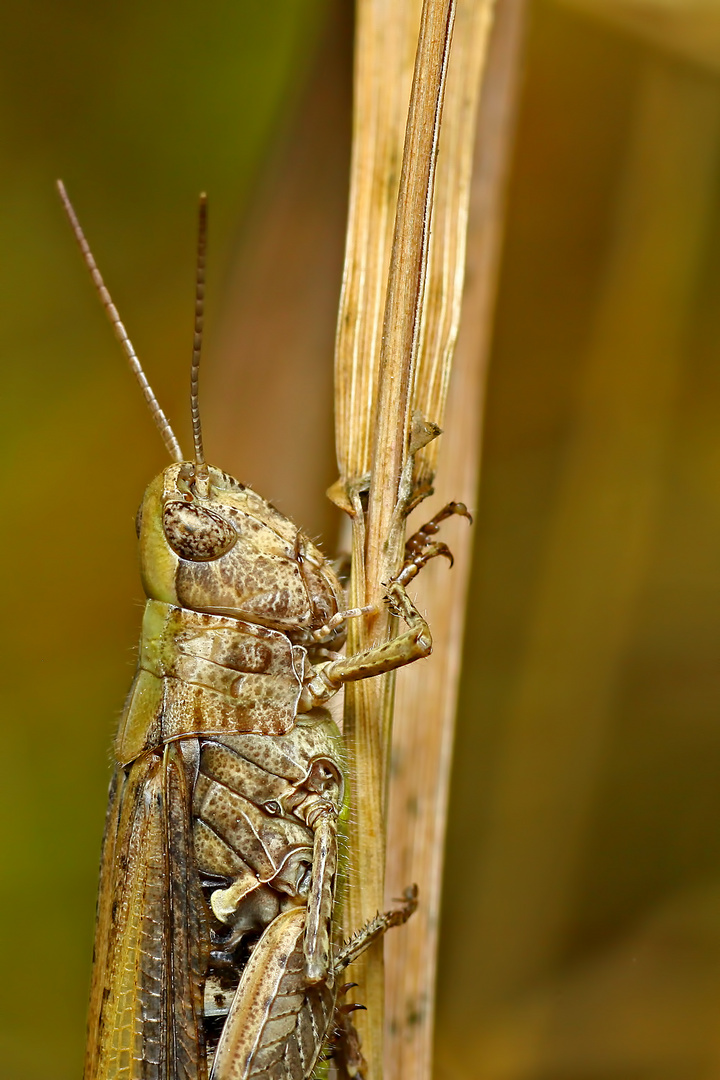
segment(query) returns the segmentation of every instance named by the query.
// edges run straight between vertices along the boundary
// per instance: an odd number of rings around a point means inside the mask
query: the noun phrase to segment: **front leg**
[[[442,521],[455,514],[471,519],[465,504],[452,502],[406,541],[404,564],[388,586],[385,599],[393,615],[403,619],[409,629],[384,644],[315,667],[313,673],[304,688],[299,705],[299,710],[307,710],[328,700],[346,683],[363,679],[391,671],[428,656],[432,650],[432,637],[427,623],[407,593],[406,586],[427,562],[438,556],[447,557],[452,565],[452,555],[447,545],[433,540]],[[373,607],[354,610],[343,615],[361,615]]]
[[[385,673],[429,655],[432,650],[432,638],[427,623],[415,606],[400,581],[394,580],[388,587],[386,601],[392,613],[402,617],[409,628],[402,634],[386,643],[328,663],[316,666],[310,679],[305,686],[298,706],[299,710],[308,710],[327,701],[346,683]]]

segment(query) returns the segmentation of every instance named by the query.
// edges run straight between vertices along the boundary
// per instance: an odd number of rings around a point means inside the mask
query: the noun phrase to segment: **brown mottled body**
[[[142,579],[147,598],[137,669],[118,732],[102,860],[84,1080],[209,1080],[256,1080],[309,1080],[335,1012],[336,978],[380,933],[408,918],[417,902],[411,889],[401,909],[378,916],[336,954],[332,944],[338,821],[346,798],[341,735],[322,706],[345,682],[367,678],[407,664],[431,652],[431,633],[404,588],[429,558],[450,552],[431,540],[444,516],[468,511],[453,503],[408,542],[405,563],[383,598],[408,629],[386,644],[346,658],[331,651],[342,643],[346,618],[362,616],[374,608],[343,611],[342,587],[326,558],[291,522],[257,494],[204,460],[198,404],[198,374],[202,333],[207,206],[201,195],[191,391],[194,460],[185,463],[176,437],[153,392],[101,276],[62,182],[58,190],[86,265],[174,464],[148,485],[137,521]],[[363,1058],[346,1008],[338,1010],[345,1071],[359,1077]]]
[[[397,580],[387,597],[409,629],[387,646],[345,659],[329,651],[342,640],[342,586],[322,553],[266,501],[221,471],[207,466],[200,484],[194,463],[170,465],[148,488],[138,520],[142,579],[148,595],[136,674],[120,725],[103,856],[85,1080],[206,1080],[212,1070],[212,1080],[307,1080],[314,1068],[334,1015],[337,973],[386,926],[407,917],[414,902],[379,923],[338,956],[333,956],[332,919],[337,862],[337,829],[346,794],[342,738],[323,705],[343,683],[398,667],[430,652],[430,632]],[[422,553],[415,552],[406,579],[422,564]]]

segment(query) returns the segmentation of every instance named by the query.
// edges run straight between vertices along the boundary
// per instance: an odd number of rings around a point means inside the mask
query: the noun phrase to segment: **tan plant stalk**
[[[353,606],[376,601],[402,561],[406,515],[418,490],[430,487],[435,470],[436,450],[428,448],[413,461],[412,453],[426,445],[442,424],[451,359],[459,318],[476,102],[492,6],[491,0],[457,0],[457,18],[461,31],[450,53],[455,7],[453,0],[424,0],[399,182],[397,178],[406,95],[398,85],[407,74],[414,3],[386,5],[374,0],[362,0],[359,6],[350,220],[336,354],[337,449],[341,475],[332,495],[352,516]],[[345,924],[354,928],[369,920],[384,903],[388,763],[391,744],[394,678],[386,676],[351,685],[346,692],[345,727],[353,784],[353,818],[350,825],[350,879]],[[383,980],[382,949],[377,947],[368,954],[358,978],[368,1013],[361,1033],[371,1079],[382,1074]],[[387,640],[394,627],[383,613],[374,619],[352,622],[348,632],[351,652]],[[391,245],[390,232],[396,188],[399,192]],[[449,86],[441,135],[445,85]],[[437,161],[437,200],[433,211]]]
[[[399,678],[395,710],[388,814],[386,904],[410,881],[418,882],[422,903],[402,933],[390,934],[386,940],[385,1069],[387,1076],[428,1080],[432,1073],[433,1028],[441,893],[448,796],[473,534],[459,520],[447,535],[456,561],[451,575],[443,565],[429,566],[418,593],[433,631],[435,644],[432,661]],[[462,303],[462,315],[445,413],[446,435],[423,451],[442,445],[441,466],[431,511],[456,497],[474,506],[478,483],[485,378],[502,233],[504,197],[513,129],[525,0],[500,0],[495,13],[478,111],[467,242],[467,277]],[[456,867],[450,876],[461,881],[461,871]],[[459,9],[455,34],[461,33]]]

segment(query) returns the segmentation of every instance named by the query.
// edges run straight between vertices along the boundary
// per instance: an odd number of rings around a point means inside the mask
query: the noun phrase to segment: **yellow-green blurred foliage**
[[[447,864],[437,1061],[438,1076],[518,1080],[705,1080],[720,1076],[720,488],[720,239],[718,166],[720,91],[705,48],[703,67],[628,32],[545,0],[532,9],[491,368],[474,580]],[[347,14],[335,3],[335,30],[324,40],[322,0],[221,4],[5,4],[0,73],[4,494],[3,768],[0,786],[0,1079],[71,1080],[80,1074],[97,867],[113,728],[132,674],[141,598],[135,563],[133,517],[145,484],[166,458],[95,298],[52,187],[63,176],[134,343],[186,445],[196,192],[210,193],[209,335],[203,392],[208,457],[256,486],[313,530],[334,528],[321,496],[333,476],[329,395],[334,308],[338,297],[348,136]]]

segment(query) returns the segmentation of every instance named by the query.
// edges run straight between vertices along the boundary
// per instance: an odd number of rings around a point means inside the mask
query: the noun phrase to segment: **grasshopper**
[[[59,192],[86,263],[174,462],[147,487],[137,519],[141,577],[147,597],[135,676],[119,726],[102,857],[84,1080],[308,1080],[333,1030],[345,1034],[344,1069],[354,1076],[362,1071],[362,1057],[348,1017],[352,1006],[337,1006],[340,973],[385,930],[406,920],[417,905],[416,890],[409,889],[400,908],[377,916],[341,949],[333,940],[339,825],[348,802],[346,765],[341,734],[324,705],[346,682],[375,676],[429,655],[432,643],[428,626],[407,594],[406,585],[430,558],[451,553],[433,538],[445,516],[468,513],[462,504],[451,504],[408,541],[406,561],[383,597],[408,628],[387,644],[345,658],[339,652],[347,619],[367,615],[378,607],[345,610],[343,588],[327,557],[287,518],[249,488],[204,460],[197,391],[203,308],[206,218],[204,197],[201,204],[192,379],[193,460],[187,461],[146,379],[93,258],[62,183]]]

